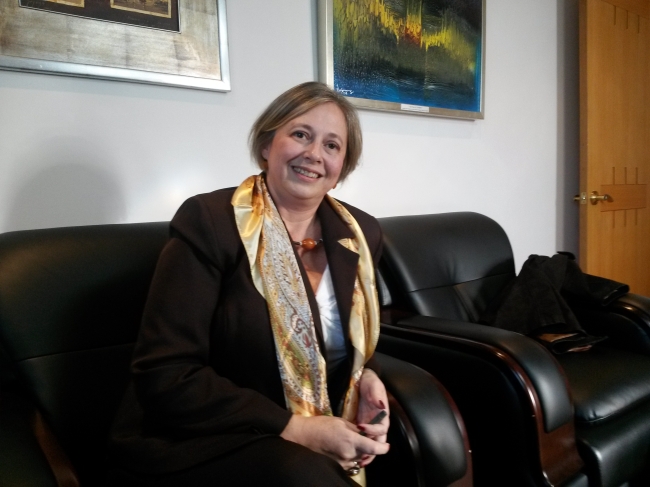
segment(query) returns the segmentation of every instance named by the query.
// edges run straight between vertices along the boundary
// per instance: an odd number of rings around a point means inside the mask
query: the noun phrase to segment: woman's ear
[[[269,150],[269,145],[267,144],[263,149],[262,147],[261,154],[262,158],[266,161],[268,160]]]

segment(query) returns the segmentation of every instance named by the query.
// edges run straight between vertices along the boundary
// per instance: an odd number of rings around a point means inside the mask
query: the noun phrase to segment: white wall
[[[232,90],[229,94],[127,83],[0,71],[0,231],[70,225],[168,220],[186,196],[236,184],[255,171],[245,148],[248,130],[255,117],[276,95],[299,82],[316,79],[316,1],[276,0],[229,0],[227,4]],[[334,195],[378,216],[472,210],[483,213],[500,222],[511,239],[518,265],[531,253],[549,254],[560,248],[577,248],[577,218],[568,198],[577,190],[577,22],[575,0],[487,0],[486,119],[476,122],[366,111],[361,112],[365,141],[363,165]]]

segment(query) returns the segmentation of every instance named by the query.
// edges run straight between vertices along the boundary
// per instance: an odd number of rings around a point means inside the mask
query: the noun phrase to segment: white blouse
[[[347,354],[342,325],[333,286],[329,265],[329,263],[324,272],[320,283],[316,293],[316,300],[319,308],[322,327],[323,337],[328,359],[328,371],[332,370],[345,360]]]

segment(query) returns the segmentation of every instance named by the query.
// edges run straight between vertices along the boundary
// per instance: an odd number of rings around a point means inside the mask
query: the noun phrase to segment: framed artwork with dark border
[[[485,31],[485,0],[318,0],[319,79],[344,95],[356,106],[369,109],[469,119],[484,119]]]
[[[219,91],[230,91],[230,82],[225,0],[0,0],[0,30],[2,37],[0,44],[0,69],[127,81]]]

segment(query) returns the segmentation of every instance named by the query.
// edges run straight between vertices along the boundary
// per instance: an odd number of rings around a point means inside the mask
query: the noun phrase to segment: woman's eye
[[[299,131],[294,133],[294,136],[300,139],[305,138],[306,138],[306,134],[303,132],[302,132]]]
[[[334,143],[328,143],[327,146],[328,149],[333,150],[338,150],[338,145]]]

